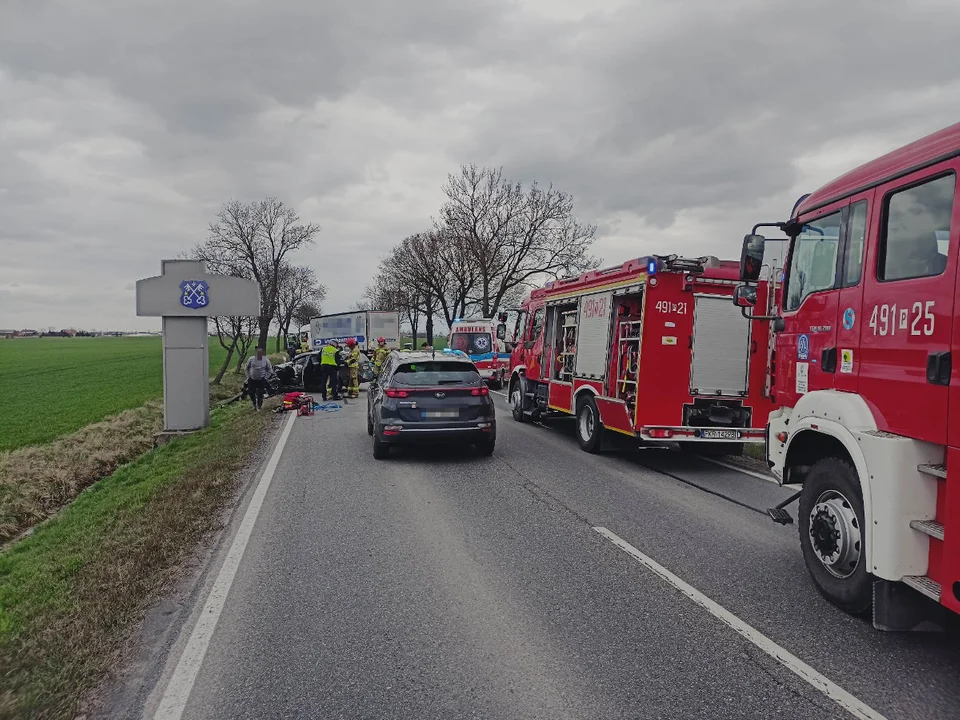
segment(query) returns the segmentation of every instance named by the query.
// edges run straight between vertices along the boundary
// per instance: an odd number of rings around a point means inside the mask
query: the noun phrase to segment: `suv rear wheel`
[[[488,456],[492,455],[495,449],[495,438],[490,440],[484,440],[476,443],[476,450],[481,455]]]
[[[376,459],[385,459],[389,457],[390,451],[390,446],[381,441],[378,435],[374,432],[373,439],[373,457]]]

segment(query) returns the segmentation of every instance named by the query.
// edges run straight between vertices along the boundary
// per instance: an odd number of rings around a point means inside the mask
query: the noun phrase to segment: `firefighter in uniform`
[[[337,355],[338,349],[335,341],[331,339],[324,347],[321,352],[320,365],[320,378],[321,394],[324,401],[328,399],[328,382],[331,388],[331,395],[334,400],[339,399],[337,391],[338,385],[337,375],[338,371]]]
[[[382,336],[378,338],[378,347],[374,350],[373,358],[374,374],[379,377],[380,371],[388,356],[390,351],[386,346],[386,339]]]
[[[346,361],[346,365],[349,371],[349,380],[348,397],[353,398],[359,398],[359,365],[361,353],[356,341],[352,338],[346,341],[346,345],[348,349]]]

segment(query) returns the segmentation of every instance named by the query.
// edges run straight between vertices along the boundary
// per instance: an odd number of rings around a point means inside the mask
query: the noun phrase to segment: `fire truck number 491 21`
[[[905,308],[900,308],[896,305],[874,305],[869,323],[874,335],[895,335],[898,329],[906,332],[909,328],[910,335],[918,336],[923,335],[929,336],[934,334],[935,318],[933,312],[935,301],[922,302],[918,301],[913,303],[912,312]]]
[[[658,301],[655,306],[657,311],[664,313],[687,314],[688,303],[684,302]]]

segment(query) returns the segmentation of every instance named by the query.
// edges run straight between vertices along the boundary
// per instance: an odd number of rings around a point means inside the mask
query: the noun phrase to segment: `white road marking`
[[[494,394],[499,395],[505,398],[509,398],[508,397],[507,393],[500,391],[492,390],[488,391]]]
[[[592,528],[685,595],[798,676],[854,716],[863,720],[886,720],[883,716],[840,687],[736,616],[700,592],[609,530],[603,527]]]
[[[179,720],[183,713],[246,548],[253,529],[296,417],[296,413],[290,413],[277,444],[264,471],[217,577],[212,586],[205,605],[175,668],[154,716],[154,720]]]

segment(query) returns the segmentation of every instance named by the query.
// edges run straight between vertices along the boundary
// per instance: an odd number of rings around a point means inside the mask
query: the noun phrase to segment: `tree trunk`
[[[272,322],[272,314],[268,315],[260,315],[260,332],[256,346],[260,346],[265,348],[270,334],[270,326]]]
[[[224,361],[211,384],[218,385],[221,383],[222,379],[228,368],[234,352],[235,342],[228,350]]]
[[[433,345],[434,339],[434,325],[432,309],[428,307],[426,314],[426,339],[429,345]]]

